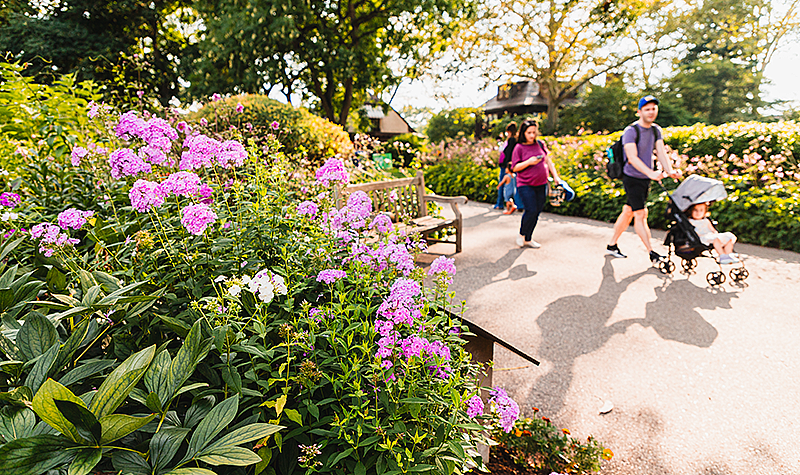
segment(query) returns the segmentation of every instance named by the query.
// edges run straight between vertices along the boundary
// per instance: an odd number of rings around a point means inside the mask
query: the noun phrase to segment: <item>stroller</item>
[[[715,259],[719,266],[719,271],[709,272],[706,277],[707,282],[713,287],[721,286],[726,281],[726,276],[718,259],[710,253],[714,246],[702,244],[698,234],[684,213],[693,204],[722,200],[728,196],[721,181],[696,175],[692,175],[682,182],[669,196],[669,203],[666,211],[671,221],[664,244],[669,248],[668,256],[659,263],[658,268],[662,273],[670,274],[674,271],[675,266],[671,259],[673,253],[681,258],[682,273],[687,274],[694,273],[698,257],[709,257]],[[729,275],[734,284],[741,284],[749,275],[742,262],[730,270]]]

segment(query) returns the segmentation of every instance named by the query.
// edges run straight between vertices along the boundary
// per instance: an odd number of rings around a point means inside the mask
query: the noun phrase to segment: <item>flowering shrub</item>
[[[571,436],[569,429],[557,429],[548,418],[538,414],[538,408],[533,408],[535,414],[533,418],[522,418],[509,425],[510,430],[494,430],[493,435],[497,441],[508,449],[516,463],[534,471],[554,472],[558,474],[586,474],[600,472],[602,460],[610,460],[614,453],[590,436],[585,443]]]
[[[342,209],[333,208],[333,186],[346,183],[350,176],[343,162],[331,158],[313,177],[291,173],[275,136],[246,141],[238,129],[215,134],[210,127],[141,113],[114,114],[105,108],[91,109],[97,142],[80,144],[77,160],[57,164],[58,174],[39,175],[47,190],[63,190],[56,198],[27,188],[5,202],[15,205],[14,232],[0,241],[2,281],[9,283],[13,296],[4,295],[3,339],[0,390],[7,394],[0,416],[4,425],[15,420],[8,401],[36,401],[66,392],[51,384],[41,390],[41,378],[58,377],[79,406],[106,377],[115,382],[130,370],[130,391],[118,392],[115,416],[148,418],[107,449],[70,451],[74,426],[86,431],[80,444],[90,444],[92,427],[106,415],[89,404],[94,420],[78,407],[56,408],[76,421],[61,427],[44,412],[24,413],[27,422],[48,424],[63,435],[31,440],[29,433],[12,442],[1,439],[0,466],[27,464],[21,474],[57,469],[163,473],[190,464],[219,473],[241,473],[217,463],[248,467],[251,473],[291,473],[298,469],[330,473],[462,472],[471,466],[480,466],[475,445],[487,442],[475,401],[478,367],[464,350],[460,324],[448,311],[447,282],[455,271],[452,261],[440,260],[432,269],[435,287],[423,287],[424,272],[413,264],[421,245],[394,230],[391,222],[375,214],[366,193],[351,193]],[[16,451],[19,446],[47,447],[47,443],[59,449],[46,456],[46,468]],[[510,422],[514,401],[497,395],[494,403]],[[27,336],[34,332],[47,338],[33,350]],[[231,440],[254,443],[248,448],[230,446]],[[34,360],[42,362],[18,367],[12,362]],[[247,426],[249,437],[236,438]],[[224,457],[211,449],[225,447]]]

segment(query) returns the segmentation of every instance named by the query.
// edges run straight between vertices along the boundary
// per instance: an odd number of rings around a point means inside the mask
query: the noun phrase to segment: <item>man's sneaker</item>
[[[614,244],[616,245],[607,245],[607,249],[606,254],[618,258],[626,258],[627,256],[625,255],[619,250],[618,245]]]
[[[662,256],[654,251],[650,251],[650,252],[649,256],[651,261],[654,265],[656,265],[665,258]]]
[[[516,242],[517,246],[522,247],[525,245],[524,237],[520,235],[516,238]]]
[[[533,240],[529,241],[524,242],[524,247],[539,248],[541,247],[541,244]]]

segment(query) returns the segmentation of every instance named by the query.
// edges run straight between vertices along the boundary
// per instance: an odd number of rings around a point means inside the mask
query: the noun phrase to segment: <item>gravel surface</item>
[[[464,207],[464,251],[454,256],[458,270],[451,288],[467,305],[466,317],[543,362],[537,368],[502,347],[495,350],[494,384],[504,386],[528,416],[533,406],[578,437],[595,436],[616,454],[601,473],[609,475],[655,475],[800,474],[800,361],[797,342],[800,334],[800,306],[797,302],[800,286],[800,254],[743,244],[736,246],[750,274],[743,288],[726,283],[719,289],[710,288],[704,276],[719,267],[712,259],[699,259],[696,274],[664,276],[651,266],[643,245],[631,228],[618,242],[628,259],[605,257],[604,248],[612,231],[610,224],[543,213],[533,237],[543,248],[535,249],[515,247],[521,214],[504,215],[485,204],[471,202]],[[663,232],[653,231],[653,247],[663,252]],[[453,253],[452,245],[436,244],[430,248],[433,253]],[[603,406],[614,408],[606,414],[599,414]],[[672,257],[680,270],[680,259]]]

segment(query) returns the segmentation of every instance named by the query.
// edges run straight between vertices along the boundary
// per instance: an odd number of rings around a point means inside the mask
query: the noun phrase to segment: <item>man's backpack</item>
[[[612,179],[622,178],[624,166],[627,161],[624,152],[624,147],[622,141],[622,136],[606,150],[607,157],[607,161],[606,165],[608,177]],[[638,146],[640,135],[639,127],[636,123],[632,124],[636,132],[635,144]],[[656,134],[655,129],[652,133]]]

